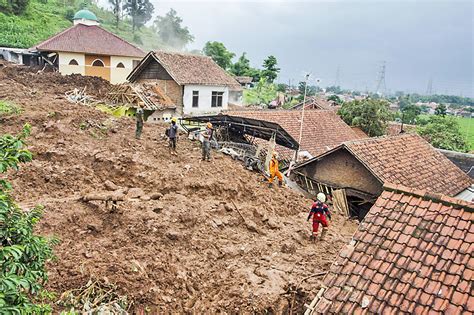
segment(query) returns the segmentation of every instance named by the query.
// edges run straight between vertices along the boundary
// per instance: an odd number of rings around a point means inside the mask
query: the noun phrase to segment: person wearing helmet
[[[213,134],[213,128],[212,123],[208,122],[206,126],[206,128],[202,133],[203,138],[202,147],[202,160],[205,161],[205,160],[210,161],[211,142]]]
[[[143,129],[144,121],[144,111],[141,104],[140,104],[136,111],[136,115],[135,113],[136,119],[136,129],[135,138],[139,140],[141,138],[141,134]]]
[[[169,141],[169,146],[171,155],[175,155],[177,156],[176,146],[178,133],[177,118],[175,117],[173,117],[171,121],[171,125],[169,129],[167,130]]]
[[[331,215],[329,211],[328,207],[325,203],[326,199],[325,193],[318,193],[315,201],[312,206],[307,219],[309,221],[312,216],[313,221],[312,226],[312,234],[310,237],[311,240],[315,240],[318,234],[318,230],[320,223],[323,227],[320,240],[323,240],[328,227],[328,223],[326,217],[326,216],[331,220]]]
[[[272,153],[272,157],[269,163],[269,170],[270,174],[269,181],[269,188],[273,188],[273,181],[275,177],[277,177],[279,181],[279,186],[282,187],[283,183],[283,177],[279,170],[278,160],[277,158],[277,154],[274,150]]]

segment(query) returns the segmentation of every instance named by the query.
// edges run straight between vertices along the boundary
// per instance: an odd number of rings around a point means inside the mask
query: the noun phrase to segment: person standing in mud
[[[308,221],[312,218],[312,235],[310,236],[310,240],[315,241],[318,235],[319,225],[322,224],[322,230],[320,240],[323,240],[328,228],[328,222],[326,216],[331,220],[331,215],[328,206],[325,204],[326,200],[326,194],[319,192],[315,201],[312,206],[307,219]]]
[[[136,132],[135,136],[138,141],[141,137],[141,134],[143,129],[144,121],[144,111],[141,104],[140,104],[136,111],[136,115],[135,113],[136,119]]]
[[[171,125],[169,129],[167,130],[169,141],[169,146],[171,155],[178,155],[176,149],[178,132],[177,119],[176,117],[173,117],[171,121]]]
[[[205,160],[210,161],[211,142],[213,134],[213,127],[212,125],[209,121],[206,126],[206,128],[202,133],[203,138],[202,147],[202,160],[205,161]]]

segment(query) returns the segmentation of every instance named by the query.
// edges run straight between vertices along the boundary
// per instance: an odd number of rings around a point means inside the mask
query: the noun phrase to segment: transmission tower
[[[387,93],[386,92],[386,84],[385,80],[386,68],[386,63],[384,60],[382,63],[381,70],[380,70],[377,82],[377,85],[375,93],[379,93],[379,91],[383,91],[383,94]]]
[[[431,77],[430,79],[427,86],[426,94],[428,95],[432,95],[433,93],[433,81]]]
[[[337,67],[337,68],[335,81],[334,86],[340,86],[340,66]]]

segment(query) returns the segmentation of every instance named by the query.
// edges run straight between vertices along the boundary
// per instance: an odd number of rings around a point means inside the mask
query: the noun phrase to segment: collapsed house
[[[358,139],[362,137],[353,130],[333,111],[325,110],[308,110],[304,112],[303,127],[299,155],[299,161],[303,158],[310,158],[321,154],[339,145],[343,142]],[[225,113],[230,116],[242,117],[254,119],[276,123],[280,125],[295,139],[299,139],[301,123],[301,111],[289,110],[259,110],[243,111],[229,111]],[[288,159],[293,159],[293,152],[287,150],[283,147],[277,146],[276,149],[281,156]]]
[[[187,115],[191,116],[215,113],[218,113],[228,108],[229,98],[235,102],[240,97],[231,94],[241,92],[240,84],[213,61],[210,57],[205,56],[168,52],[156,51],[148,53],[134,70],[130,74],[127,79],[132,83],[147,83],[157,85],[169,97],[176,106],[175,114],[178,116]],[[157,111],[156,115],[163,115]]]
[[[126,77],[139,62],[145,54],[142,50],[114,34],[100,27],[99,22],[95,14],[87,10],[80,10],[74,16],[74,25],[52,37],[30,48],[30,51],[37,56],[36,64],[41,65],[49,65],[55,68],[62,74],[79,74],[87,76],[95,76],[100,77],[114,84],[126,82]]]
[[[304,189],[314,195],[321,190],[331,195],[333,190],[343,189],[347,197],[347,201],[350,208],[350,215],[362,219],[382,190],[385,183],[398,184],[418,189],[425,189],[437,193],[443,193],[453,197],[471,187],[472,181],[465,173],[418,135],[414,134],[403,134],[398,136],[371,138],[346,142],[318,156],[295,167],[291,177]]]
[[[471,314],[474,306],[474,297],[472,293],[472,281],[474,274],[474,259],[472,255],[474,239],[473,221],[474,215],[474,205],[470,203],[442,195],[438,195],[401,186],[388,185],[364,219],[349,245],[339,253],[338,257],[323,280],[322,287],[304,314],[354,314],[367,313],[390,314],[424,314],[428,313],[445,314]]]

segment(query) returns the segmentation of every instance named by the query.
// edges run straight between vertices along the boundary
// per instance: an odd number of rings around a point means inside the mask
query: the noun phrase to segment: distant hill
[[[25,13],[20,15],[6,14],[0,11],[0,47],[7,47],[28,48],[73,25],[72,20],[74,13],[80,9],[80,4],[85,3],[82,1],[78,1],[71,6],[70,0],[30,0],[30,3]],[[96,14],[100,21],[102,27],[114,33],[128,41],[137,45],[146,51],[160,48],[162,45],[160,40],[154,31],[148,27],[143,27],[132,34],[132,28],[131,23],[127,20],[120,22],[118,30],[115,26],[113,13],[101,8],[93,4],[88,4],[87,8]]]

